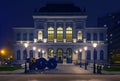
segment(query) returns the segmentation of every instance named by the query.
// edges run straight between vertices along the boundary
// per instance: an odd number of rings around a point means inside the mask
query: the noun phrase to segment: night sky
[[[14,26],[33,26],[33,22],[32,15],[34,11],[35,8],[39,8],[38,9],[44,6],[47,2],[52,3],[57,3],[57,1],[59,1],[59,3],[75,2],[74,3],[74,4],[82,8],[86,8],[86,12],[88,15],[87,27],[88,26],[96,26],[97,24],[97,17],[99,17],[111,12],[116,12],[120,11],[120,0],[74,0],[74,1],[72,0],[0,0],[0,48],[2,48],[6,43],[11,41],[13,39],[12,36],[12,31],[13,33],[12,28]]]

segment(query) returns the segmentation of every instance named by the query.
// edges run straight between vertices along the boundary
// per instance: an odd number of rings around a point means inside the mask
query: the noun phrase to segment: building
[[[24,63],[24,62],[26,58],[24,54],[25,50],[24,44],[27,43],[30,45],[26,48],[27,50],[27,58],[29,58],[33,57],[37,59],[41,57],[43,57],[47,59],[51,58],[55,58],[56,59],[58,63],[64,63],[62,64],[71,63],[79,63],[80,61],[83,62],[93,62],[93,60],[94,60],[99,63],[106,63],[107,59],[107,47],[106,38],[107,28],[102,27],[96,28],[98,27],[86,27],[86,22],[87,16],[85,13],[85,9],[81,9],[73,4],[47,4],[46,6],[35,10],[35,14],[33,16],[34,23],[34,27],[14,27],[14,38],[15,36],[14,43],[14,61],[15,59],[17,63]],[[93,46],[93,43],[97,43],[97,46],[94,50]]]
[[[108,51],[109,59],[111,60],[112,55],[120,54],[120,41],[119,43],[120,39],[120,32],[119,34],[120,28],[120,12],[116,12],[118,13],[110,13],[102,17],[98,18],[98,26],[101,26],[99,27],[104,26],[108,28],[107,36],[108,40],[107,38],[108,42]]]

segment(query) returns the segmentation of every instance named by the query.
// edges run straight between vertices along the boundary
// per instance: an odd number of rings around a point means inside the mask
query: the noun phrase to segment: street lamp
[[[87,57],[86,52],[88,48],[87,46],[84,47],[85,53],[85,70],[87,70],[87,68],[86,57],[86,55]]]
[[[38,57],[42,58],[41,57],[41,49],[38,49]]]
[[[94,54],[93,52],[94,56],[93,60],[94,58],[93,67],[93,72],[95,75],[96,71],[95,60],[95,48],[97,47],[97,43],[93,43],[94,50]]]
[[[79,50],[80,54],[80,67],[82,67],[82,61],[81,63],[82,59],[82,49]]]
[[[25,52],[25,58],[27,58],[27,48],[29,44],[27,43],[24,44],[25,50],[24,54]],[[25,66],[24,73],[27,73],[27,59],[25,59]]]
[[[33,48],[34,54],[35,57],[35,52],[36,48],[35,45]]]

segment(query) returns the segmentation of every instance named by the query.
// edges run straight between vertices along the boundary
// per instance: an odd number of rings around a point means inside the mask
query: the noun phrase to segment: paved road
[[[79,75],[65,74],[16,74],[18,75],[13,74],[11,75],[0,75],[0,81],[120,81],[120,75]]]

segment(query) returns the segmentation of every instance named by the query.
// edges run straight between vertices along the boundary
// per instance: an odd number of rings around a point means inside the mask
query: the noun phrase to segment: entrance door
[[[57,62],[59,63],[63,63],[63,51],[60,47],[57,51]]]
[[[69,48],[66,50],[67,56],[66,54],[67,62],[68,63],[72,63],[72,50],[73,49]]]

